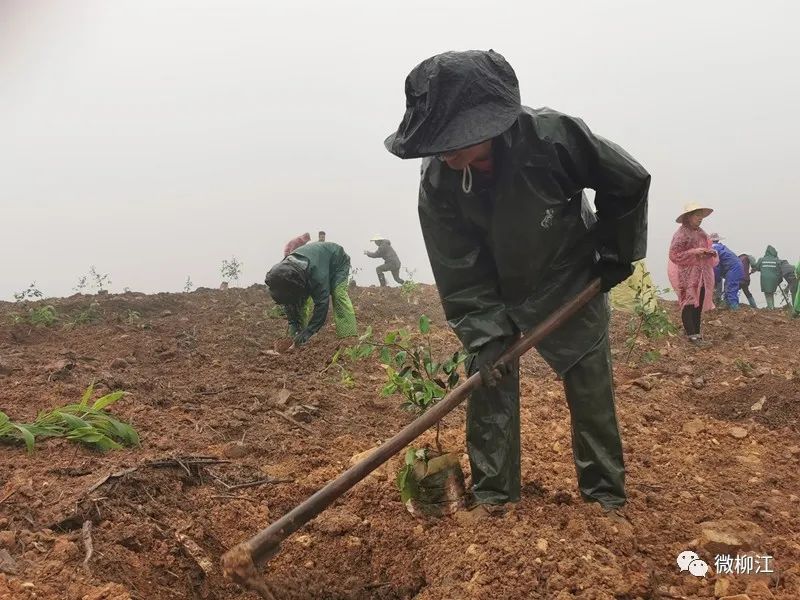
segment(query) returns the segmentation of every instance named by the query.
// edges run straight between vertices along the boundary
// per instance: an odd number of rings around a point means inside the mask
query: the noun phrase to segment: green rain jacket
[[[761,274],[760,283],[762,292],[770,294],[775,293],[782,278],[780,268],[780,262],[776,249],[770,245],[767,248],[764,256],[758,260],[755,270],[759,270]]]
[[[436,157],[423,160],[419,202],[419,213],[423,235],[447,319],[466,349],[473,353],[486,343],[533,328],[588,285],[597,256],[620,263],[631,263],[646,256],[647,202],[650,174],[619,146],[592,133],[581,120],[546,108],[538,110],[523,107],[519,117],[507,131],[495,139],[495,177],[485,190],[475,184],[470,192],[463,191],[462,172],[451,169]],[[563,373],[600,341],[608,326],[608,311],[605,296],[598,296],[573,318],[538,346],[539,352],[557,372]],[[583,192],[584,188],[594,189],[597,214],[593,213]]]
[[[798,291],[795,296],[794,303],[794,314],[796,315],[800,314],[800,291]],[[795,273],[798,280],[800,281],[800,262],[799,260],[795,268]]]
[[[333,290],[348,279],[350,268],[350,258],[340,245],[330,242],[313,242],[300,247],[290,255],[306,259],[308,266],[306,272],[306,289],[314,304],[312,315],[307,326],[302,332],[306,339],[318,332],[325,323]],[[297,304],[286,306],[286,312],[292,334],[301,331],[301,315],[304,301]]]

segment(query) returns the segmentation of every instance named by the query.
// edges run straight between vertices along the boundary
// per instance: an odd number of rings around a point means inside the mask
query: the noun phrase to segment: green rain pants
[[[348,283],[345,281],[337,286],[334,290],[331,296],[333,306],[334,320],[337,337],[343,338],[348,337],[352,337],[357,335],[357,324],[354,309],[348,293]],[[305,302],[302,312],[302,320],[301,325],[304,329],[308,324],[313,313],[314,305],[312,298],[308,297]]]
[[[613,381],[609,342],[606,334],[592,349],[563,375],[565,391],[571,417],[573,455],[580,493],[584,500],[600,502],[606,508],[625,504],[623,453],[614,404]],[[519,501],[521,486],[520,463],[519,369],[518,363],[493,389],[482,387],[472,393],[467,406],[467,447],[470,460],[474,496],[477,503],[496,504]],[[473,354],[468,367],[471,375],[478,367]]]
[[[797,317],[800,316],[800,290],[799,288],[795,295],[793,307],[793,317]]]

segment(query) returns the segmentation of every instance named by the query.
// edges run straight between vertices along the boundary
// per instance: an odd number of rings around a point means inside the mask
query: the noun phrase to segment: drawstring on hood
[[[462,190],[466,193],[470,193],[472,188],[472,176],[471,169],[468,164],[462,171]]]

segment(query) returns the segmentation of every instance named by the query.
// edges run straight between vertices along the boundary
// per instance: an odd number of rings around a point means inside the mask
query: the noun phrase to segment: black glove
[[[496,365],[496,361],[503,353],[507,347],[506,341],[501,339],[489,342],[482,346],[478,352],[476,358],[483,385],[490,388],[494,388],[504,376],[512,373],[513,367],[511,363]]]
[[[599,277],[601,280],[601,289],[602,293],[607,293],[614,287],[625,280],[633,274],[634,269],[632,264],[628,263],[621,263],[605,260],[601,260],[594,265],[594,277]]]
[[[295,346],[301,346],[305,344],[309,340],[311,336],[307,330],[303,330],[294,337],[294,342]]]

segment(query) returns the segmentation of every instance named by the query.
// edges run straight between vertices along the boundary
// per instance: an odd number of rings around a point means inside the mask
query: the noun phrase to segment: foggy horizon
[[[692,200],[716,209],[702,226],[708,233],[719,232],[733,252],[762,256],[768,243],[793,265],[800,259],[800,239],[790,225],[800,181],[796,107],[800,86],[795,25],[800,9],[791,2],[659,3],[625,1],[507,4],[461,3],[456,11],[440,4],[413,2],[395,6],[361,2],[271,5],[255,1],[207,2],[0,0],[0,145],[3,273],[0,300],[7,301],[34,281],[46,297],[69,296],[92,264],[111,277],[110,291],[179,292],[189,275],[195,287],[219,287],[221,261],[235,256],[245,265],[238,286],[262,283],[266,271],[282,258],[283,244],[300,233],[324,230],[350,254],[359,285],[377,285],[374,269],[381,262],[362,255],[375,233],[388,237],[417,282],[434,283],[417,219],[418,160],[400,161],[382,147],[404,114],[404,78],[419,61],[444,50],[491,49],[503,54],[518,74],[524,106],[551,108],[582,118],[594,132],[621,145],[652,174],[647,265],[658,286],[667,287],[666,254],[682,205]],[[758,273],[750,288],[763,305]]]

